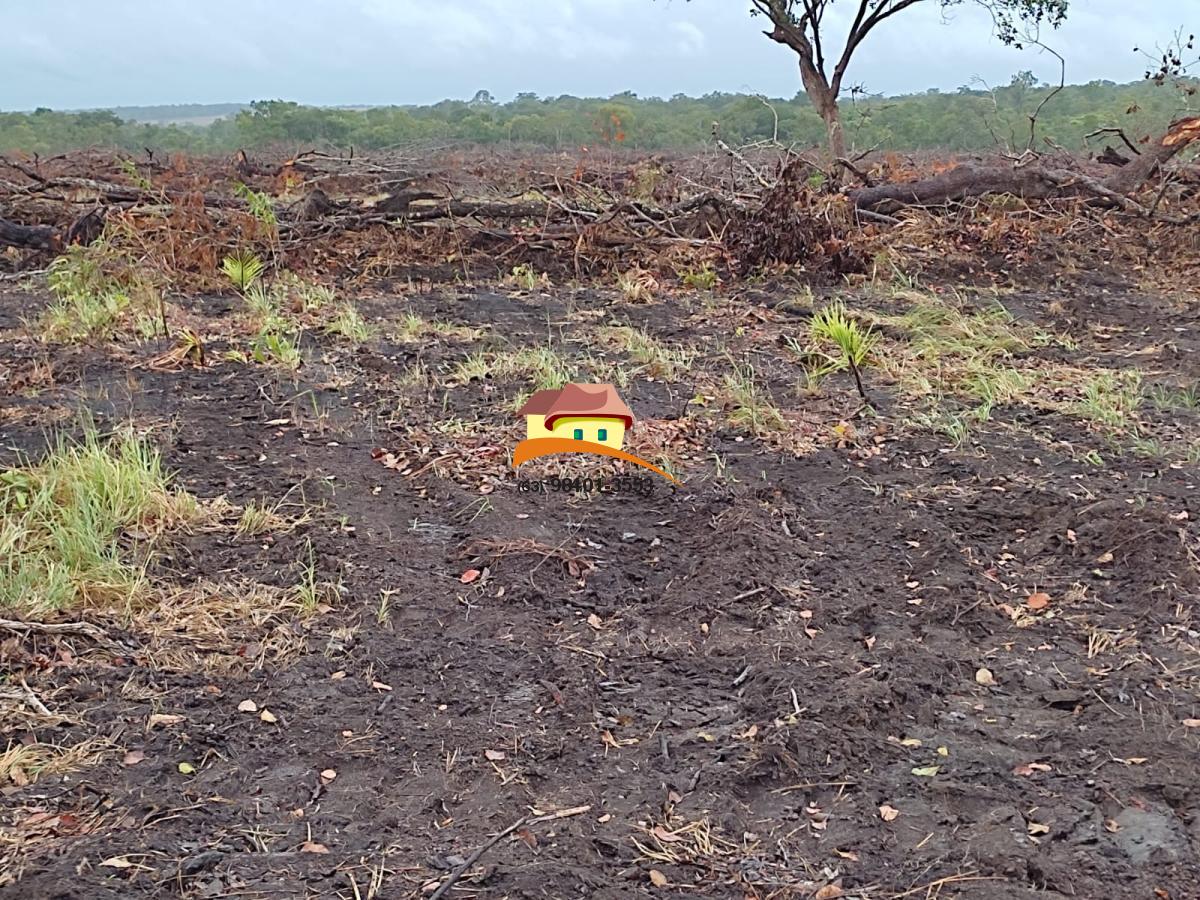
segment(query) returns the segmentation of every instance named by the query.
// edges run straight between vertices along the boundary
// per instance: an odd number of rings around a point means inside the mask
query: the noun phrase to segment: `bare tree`
[[[1056,28],[1065,18],[1069,0],[850,0],[844,5],[855,10],[852,22],[838,53],[825,16],[838,0],[752,0],[752,14],[767,16],[773,29],[763,32],[771,39],[792,49],[798,56],[802,82],[808,96],[826,125],[829,149],[836,160],[846,157],[845,139],[838,102],[846,72],[854,55],[868,34],[896,15],[920,3],[937,3],[944,9],[970,1],[982,6],[992,14],[997,36],[1004,43],[1021,46],[1021,26],[1034,27],[1045,22]]]

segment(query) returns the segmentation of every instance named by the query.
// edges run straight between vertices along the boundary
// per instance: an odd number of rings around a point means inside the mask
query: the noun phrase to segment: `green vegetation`
[[[195,498],[172,488],[158,451],[147,441],[126,431],[105,442],[90,425],[79,442],[59,441],[41,462],[0,470],[0,595],[24,614],[36,616],[77,605],[130,607],[145,589],[145,571],[156,540],[168,530],[195,520],[201,510]]]
[[[1126,430],[1137,430],[1136,412],[1143,395],[1141,371],[1134,369],[1129,369],[1116,372],[1100,372],[1083,385],[1083,397],[1077,407],[1078,415],[1117,431]]]
[[[140,337],[149,337],[166,328],[162,294],[146,270],[114,250],[106,237],[88,246],[73,245],[51,263],[46,279],[55,298],[39,319],[38,329],[45,340],[71,342],[111,338],[120,330],[130,328]]]
[[[745,365],[736,365],[724,376],[721,397],[726,407],[729,423],[756,436],[786,430],[787,423],[782,413],[772,402],[765,390],[759,383],[753,367],[749,363]]]
[[[478,339],[479,333],[476,329],[435,319],[430,320],[410,311],[402,317],[399,327],[392,335],[393,339],[407,343],[418,342],[432,336],[450,339],[473,340]]]
[[[339,335],[355,345],[363,343],[371,339],[376,333],[377,329],[363,317],[356,307],[349,303],[343,303],[337,307],[336,313],[325,327],[325,333]]]
[[[511,142],[560,147],[624,146],[637,149],[688,148],[705,143],[716,120],[724,140],[735,143],[769,139],[777,132],[780,142],[808,146],[825,142],[826,126],[803,93],[789,100],[716,92],[702,97],[642,98],[628,92],[608,98],[544,97],[524,93],[501,105],[482,92],[472,101],[447,100],[430,106],[379,107],[364,110],[311,107],[283,101],[262,101],[207,126],[160,125],[125,122],[109,111],[70,113],[40,109],[31,113],[0,113],[0,152],[50,153],[94,145],[117,147],[141,155],[145,146],[167,151],[222,152],[279,145],[294,147],[320,144],[376,150],[402,142],[462,140],[488,144]],[[882,146],[897,151],[924,149],[970,150],[994,147],[998,140],[1023,148],[1029,137],[1029,115],[1051,90],[1025,71],[1013,77],[1011,84],[991,90],[968,88],[895,97],[867,97],[842,110],[846,140],[858,147]],[[1142,81],[1125,84],[1095,81],[1066,87],[1038,116],[1038,144],[1046,137],[1070,149],[1083,149],[1084,136],[1104,126],[1120,126],[1133,137],[1160,130],[1180,112],[1180,93]]]
[[[265,268],[263,261],[250,251],[241,251],[235,254],[225,257],[222,262],[222,270],[238,290],[244,293],[255,283],[262,274]]]
[[[679,274],[685,286],[698,290],[713,290],[720,282],[718,274],[711,266],[706,265],[698,269],[690,269]]]
[[[527,379],[535,390],[558,388],[575,379],[576,369],[550,346],[499,352],[477,351],[455,365],[449,373],[450,381],[461,384],[490,377],[517,379]]]
[[[544,273],[538,273],[534,267],[528,264],[522,264],[512,268],[508,281],[524,291],[533,291],[541,287],[548,287],[550,283],[549,277]]]
[[[301,332],[290,333],[265,327],[256,337],[252,345],[251,356],[255,362],[267,365],[276,365],[293,372],[299,369],[303,358],[300,349]]]
[[[832,344],[839,353],[832,359],[835,369],[849,368],[853,375],[859,393],[864,401],[868,400],[861,378],[861,370],[878,341],[878,335],[869,326],[864,328],[854,319],[848,316],[844,304],[839,301],[828,306],[814,314],[810,325],[812,339],[817,345]]]
[[[656,339],[645,330],[626,326],[612,326],[604,329],[602,335],[609,341],[629,354],[630,358],[639,365],[644,372],[652,377],[668,381],[677,381],[686,373],[695,354],[691,351],[669,347]]]

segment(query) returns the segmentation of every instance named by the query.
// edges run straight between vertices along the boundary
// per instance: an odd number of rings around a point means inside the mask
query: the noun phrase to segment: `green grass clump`
[[[122,330],[131,328],[140,337],[149,337],[165,327],[161,293],[146,267],[130,261],[125,254],[116,250],[104,239],[87,246],[71,246],[51,264],[47,276],[48,284],[55,298],[38,320],[37,327],[42,339],[48,341],[74,342],[110,339]]]
[[[1138,370],[1129,369],[1116,372],[1100,372],[1083,386],[1083,397],[1075,407],[1075,412],[1085,418],[1115,430],[1137,430],[1137,410],[1143,397],[1142,376]]]
[[[727,408],[728,419],[733,426],[759,436],[786,430],[788,424],[782,413],[771,401],[765,390],[759,383],[754,369],[748,364],[744,366],[736,366],[724,376],[722,398]]]
[[[327,333],[341,336],[355,345],[363,343],[371,339],[376,334],[376,328],[364,318],[357,308],[347,302],[338,307],[336,313],[325,327]]]
[[[126,432],[104,442],[90,426],[78,442],[60,439],[40,462],[0,470],[0,599],[21,613],[34,616],[79,605],[129,607],[145,589],[144,570],[153,544],[167,529],[195,520],[201,509],[192,495],[172,489],[159,452],[146,440]],[[140,563],[133,560],[137,546],[143,547]]]
[[[679,380],[687,373],[695,354],[685,349],[674,348],[664,344],[644,330],[628,326],[609,326],[602,331],[603,336],[626,352],[646,373],[654,377],[671,381]]]
[[[575,379],[577,370],[570,362],[550,346],[496,352],[476,351],[450,369],[450,380],[457,384],[467,384],[474,380],[483,380],[489,377],[517,379],[527,379],[535,390],[559,388]]]

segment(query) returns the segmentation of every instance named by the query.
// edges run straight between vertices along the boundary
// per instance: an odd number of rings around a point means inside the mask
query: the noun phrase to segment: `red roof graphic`
[[[569,383],[560,390],[542,390],[535,393],[519,410],[520,415],[544,415],[546,428],[552,428],[556,420],[566,417],[590,417],[613,418],[623,420],[627,430],[632,428],[633,415],[611,384],[583,384]]]

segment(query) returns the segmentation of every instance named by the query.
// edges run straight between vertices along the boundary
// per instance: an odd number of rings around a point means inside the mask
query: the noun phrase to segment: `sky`
[[[747,0],[281,0],[0,0],[0,109],[79,108],[282,99],[322,105],[412,104],[471,97],[482,88],[502,102],[525,90],[545,95],[608,96],[630,89],[641,96],[697,95],[715,91],[754,92],[790,98],[801,87],[793,53],[762,36],[763,19],[750,17]],[[898,14],[862,43],[846,78],[873,93],[891,94],[954,89],[978,78],[991,85],[1007,83],[1013,73],[1028,68],[1047,81],[1058,81],[1060,63],[1045,51],[1008,49],[991,37],[990,18],[970,0],[943,13],[939,0],[928,0]],[[1068,83],[1102,79],[1128,81],[1142,76],[1147,62],[1133,48],[1161,46],[1179,28],[1200,31],[1200,5],[1194,0],[1072,0],[1069,22],[1042,39],[1066,58]],[[828,21],[842,35],[855,0],[834,0]]]

